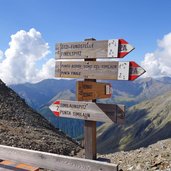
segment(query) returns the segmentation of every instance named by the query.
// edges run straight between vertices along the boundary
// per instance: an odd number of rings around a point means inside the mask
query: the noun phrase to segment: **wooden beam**
[[[95,161],[84,159],[77,158],[60,155],[48,153],[37,151],[30,150],[12,147],[1,145],[0,146],[0,159],[5,160],[15,161],[15,162],[28,164],[32,166],[48,169],[55,171],[118,171],[118,166],[114,164],[105,163],[97,161]]]

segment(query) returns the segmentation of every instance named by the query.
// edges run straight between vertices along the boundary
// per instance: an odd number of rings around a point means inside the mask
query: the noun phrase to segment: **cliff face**
[[[66,155],[73,155],[78,152],[80,148],[77,143],[72,140],[72,139],[68,137],[62,132],[55,128],[46,120],[39,114],[31,109],[25,102],[25,101],[18,96],[14,91],[9,88],[0,80],[0,144],[30,149],[54,153]]]

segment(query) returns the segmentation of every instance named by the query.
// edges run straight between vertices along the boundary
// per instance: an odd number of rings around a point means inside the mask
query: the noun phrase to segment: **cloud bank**
[[[143,76],[156,77],[167,76],[171,77],[171,33],[167,33],[161,40],[158,40],[157,48],[155,52],[150,53],[146,53],[144,59],[144,61],[142,61],[141,65],[146,71],[145,75]]]
[[[18,31],[17,33],[11,36],[11,40],[9,43],[9,48],[4,52],[0,50],[0,78],[7,84],[16,84],[28,82],[32,82],[32,83],[40,81],[44,79],[50,78],[54,78],[55,66],[55,58],[47,59],[47,55],[50,53],[48,44],[43,39],[41,33],[36,30],[37,29],[31,28],[28,32],[23,30]],[[145,54],[144,59],[141,63],[141,65],[147,72],[142,76],[149,77],[171,76],[171,33],[166,35],[160,40],[158,40],[157,49],[153,52]],[[40,66],[40,63],[44,63],[44,64]]]
[[[55,60],[50,58],[47,62],[46,56],[50,53],[48,43],[45,42],[42,37],[40,32],[36,31],[36,29],[32,28],[27,32],[23,30],[18,31],[15,35],[11,35],[11,40],[9,43],[9,47],[4,54],[1,50],[0,53],[0,79],[2,79],[5,83],[10,84],[15,84],[29,82],[37,82],[44,79],[53,77],[54,73]],[[40,67],[38,63],[43,61],[46,61],[44,65]]]
[[[3,58],[3,51],[0,50],[0,62]]]

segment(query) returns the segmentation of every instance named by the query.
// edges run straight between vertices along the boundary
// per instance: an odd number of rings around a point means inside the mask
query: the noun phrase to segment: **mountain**
[[[107,81],[112,84],[113,91],[111,99],[99,100],[109,103],[114,102],[126,104],[127,106],[131,106],[140,102],[144,100],[151,99],[168,91],[171,91],[171,78],[169,77],[164,77],[156,79],[148,77],[149,78],[145,78],[139,79],[135,81]],[[16,92],[23,98],[24,98],[29,105],[35,109],[39,109],[43,106],[48,104],[48,102],[52,100],[55,96],[59,96],[59,93],[67,90],[71,92],[71,94],[75,94],[76,92],[76,80],[69,80],[59,79],[61,80],[53,79],[48,79],[34,84],[29,83],[14,85],[10,85],[10,89],[11,88]],[[60,95],[60,97],[65,96],[64,99],[67,95]],[[71,99],[75,99],[73,95]],[[68,95],[70,96],[69,92]]]
[[[32,109],[26,104],[24,100],[19,97],[14,91],[9,88],[0,80],[0,144],[3,145],[14,146],[23,148],[49,152],[66,155],[72,155],[80,150],[80,146],[73,140],[65,135],[65,134],[54,127],[45,119],[38,113]]]
[[[30,83],[19,84],[15,85],[9,85],[10,88],[20,95],[20,97],[24,98],[25,100],[32,108],[37,109],[38,109],[49,102],[52,98],[58,94],[58,93],[67,89],[72,90],[70,91],[75,92],[75,80],[65,80],[47,79],[40,82],[34,84]]]
[[[123,126],[115,124],[103,124],[98,130],[98,136],[97,140],[98,146],[98,153],[111,153],[116,151],[125,150],[129,150],[136,149],[141,147],[145,147],[160,140],[166,139],[167,138],[171,138],[171,91],[170,91],[151,100],[145,101],[129,108],[126,114],[126,122]]]
[[[56,127],[60,129],[72,137],[76,137],[83,133],[83,121],[79,120],[70,119],[64,118],[59,118],[55,117],[48,107],[52,102],[58,99],[64,99],[75,100],[76,86],[76,80],[67,80],[59,79],[61,80],[52,79],[48,79],[35,84],[30,84],[30,83],[15,85],[9,85],[15,91],[23,98],[24,98],[29,105],[38,111]],[[158,79],[150,78],[146,78],[138,79],[135,81],[109,81],[112,85],[113,91],[112,98],[108,99],[101,99],[97,102],[108,103],[116,103],[124,104],[128,107],[132,106],[141,102],[145,100],[150,100],[171,90],[171,77],[163,77]]]

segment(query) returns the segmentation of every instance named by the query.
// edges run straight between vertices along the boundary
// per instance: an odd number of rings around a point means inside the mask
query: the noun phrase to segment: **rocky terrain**
[[[98,157],[110,159],[111,161],[111,163],[119,164],[119,167],[120,171],[152,171],[156,170],[161,171],[171,171],[171,139],[166,139],[168,140],[163,140],[151,145],[146,148],[142,148],[125,152],[124,151],[103,155],[98,155]]]
[[[55,128],[46,120],[39,114],[31,109],[25,102],[25,101],[18,96],[14,91],[9,88],[0,80],[0,144],[3,145],[13,146],[18,147],[36,150],[55,153],[59,154],[68,155],[74,155],[80,150],[80,146],[70,138],[68,137],[62,132]]]

